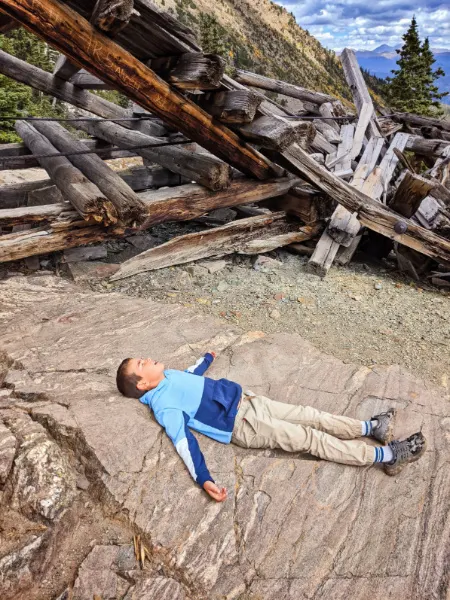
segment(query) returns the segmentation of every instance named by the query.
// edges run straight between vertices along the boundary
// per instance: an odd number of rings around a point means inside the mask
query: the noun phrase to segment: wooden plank
[[[226,225],[200,232],[181,236],[157,247],[146,251],[130,259],[122,264],[118,272],[113,275],[111,280],[115,281],[141,273],[174,265],[182,264],[210,257],[219,257],[234,253],[254,254],[274,250],[274,241],[285,245],[310,239],[317,232],[317,227],[299,227],[298,223],[289,220],[284,212],[278,212],[267,215],[261,215],[235,221]]]
[[[314,119],[313,123],[317,130],[324,136],[326,140],[332,144],[339,144],[342,140],[342,138],[339,127],[335,128],[327,121],[319,119]]]
[[[251,148],[243,145],[237,136],[185,97],[174,91],[147,67],[117,44],[100,33],[76,12],[54,0],[0,0],[2,10],[19,21],[62,52],[95,75],[126,93],[130,98],[145,108],[158,115],[165,121],[220,158],[245,173],[263,180],[273,174],[271,166]]]
[[[140,199],[118,174],[111,169],[101,158],[94,155],[74,155],[69,158],[70,162],[82,172],[84,176],[97,186],[104,195],[113,205],[120,224],[133,227],[138,226],[143,220],[145,213],[144,205]],[[83,142],[72,137],[66,129],[56,122],[36,121],[34,125],[35,129],[43,135],[61,152],[82,151],[87,148]]]
[[[157,146],[165,143],[165,139],[152,137],[137,131],[130,131],[113,122],[73,121],[74,125],[96,137],[100,138],[126,149],[141,146],[150,146],[136,151],[139,155],[152,162],[160,165],[216,191],[228,187],[231,180],[231,169],[229,165],[212,155],[186,149],[181,146],[172,146],[151,148],[152,145]]]
[[[378,182],[374,189],[373,198],[379,200],[385,191],[386,191],[399,160],[397,154],[393,151],[396,149],[403,151],[405,148],[408,140],[409,134],[401,133],[396,133],[387,151],[380,164],[379,177]]]
[[[107,119],[114,118],[122,119],[130,116],[125,109],[96,95],[82,89],[68,82],[62,80],[43,70],[29,64],[0,50],[0,73],[29,86],[37,90],[80,108]],[[150,122],[143,122],[139,125],[141,131],[150,135],[163,136],[166,132],[165,128]],[[122,126],[135,129],[135,122],[128,122],[121,121]]]
[[[117,222],[117,213],[113,205],[102,193],[97,186],[91,182],[75,167],[64,157],[56,157],[52,158],[40,158],[39,162],[49,175],[65,197],[85,220],[102,221],[106,224]],[[57,153],[58,151],[46,138],[27,122],[18,120],[15,125],[16,131],[33,152],[41,155]]]
[[[314,125],[310,122],[288,122],[274,116],[261,116],[239,129],[241,135],[249,141],[264,148],[281,151],[293,144],[295,142],[306,148],[311,144],[315,137],[316,132]]]
[[[334,171],[345,170],[351,169],[352,151],[354,136],[355,132],[355,128],[353,124],[346,124],[341,127],[341,141],[337,149],[337,154],[336,158],[339,159],[334,166]]]
[[[428,256],[446,261],[450,261],[450,241],[434,234],[417,225],[410,220],[398,215],[375,200],[333,175],[308,156],[306,152],[298,147],[294,146],[280,154],[279,162],[293,173],[304,178],[330,196],[350,211],[357,213],[360,222],[367,227],[418,251]],[[406,229],[404,233],[396,233],[400,230]]]
[[[298,179],[282,178],[272,181],[262,182],[246,179],[234,181],[228,189],[218,192],[212,192],[199,185],[191,184],[169,189],[143,192],[139,195],[146,206],[149,215],[144,227],[148,227],[165,222],[190,220],[218,208],[230,207],[240,204],[257,202],[286,193],[291,187],[299,183]],[[106,229],[91,225],[83,227],[77,214],[73,211],[72,216],[56,220],[46,227],[32,230],[21,235],[11,234],[0,236],[0,262],[12,261],[31,256],[62,250],[122,235],[126,232],[123,228],[113,228]],[[9,218],[10,224],[15,216],[9,211],[0,211],[0,220]],[[53,206],[45,210],[55,210]],[[36,210],[33,218],[36,223]]]
[[[340,244],[333,239],[326,231],[324,231],[318,243],[317,243],[313,253],[308,263],[308,270],[322,278],[326,276],[335,258],[340,246]]]
[[[300,100],[304,100],[318,105],[335,100],[329,95],[313,91],[278,80],[271,79],[267,77],[238,69],[234,78],[240,83],[249,86],[280,93],[286,96],[296,98]]]
[[[351,90],[356,107],[360,118],[358,122],[357,129],[358,136],[356,141],[358,145],[355,148],[354,158],[359,155],[367,127],[370,123],[370,134],[381,138],[381,132],[376,120],[375,113],[372,101],[357,61],[356,56],[353,50],[345,48],[340,56],[347,82]]]

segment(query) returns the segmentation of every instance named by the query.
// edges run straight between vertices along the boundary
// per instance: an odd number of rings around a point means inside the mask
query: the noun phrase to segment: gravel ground
[[[119,291],[128,295],[181,304],[235,323],[247,330],[261,330],[265,332],[297,332],[322,350],[343,360],[369,366],[376,364],[400,364],[448,390],[450,377],[450,293],[413,282],[396,271],[395,265],[387,262],[382,265],[356,261],[347,268],[332,268],[326,278],[322,280],[307,272],[307,258],[280,250],[267,255],[276,260],[258,270],[257,257],[235,256],[213,261],[204,261],[142,274],[114,283],[90,283],[94,288],[105,292]],[[109,255],[108,262],[122,262],[137,251],[121,240],[109,248],[117,253]],[[160,243],[173,234],[173,226],[161,226],[152,231],[154,243]],[[195,226],[178,226],[178,234],[195,230]],[[216,273],[209,273],[208,266],[221,267]]]

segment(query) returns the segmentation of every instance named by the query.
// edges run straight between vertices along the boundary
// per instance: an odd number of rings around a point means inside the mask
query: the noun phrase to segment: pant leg
[[[299,425],[308,426],[314,429],[328,433],[338,438],[346,440],[350,440],[361,437],[361,421],[344,416],[335,415],[321,411],[309,406],[294,405],[278,402],[262,396],[253,396],[254,401],[262,404],[265,410],[271,417]]]
[[[279,448],[291,452],[306,452],[326,460],[344,464],[361,466],[373,464],[375,457],[375,448],[361,441],[351,440],[353,441],[342,440],[329,434],[311,427],[293,423],[275,418],[263,409],[264,405],[253,398],[243,402],[236,419],[235,426],[233,430],[232,441],[238,445],[247,448]]]

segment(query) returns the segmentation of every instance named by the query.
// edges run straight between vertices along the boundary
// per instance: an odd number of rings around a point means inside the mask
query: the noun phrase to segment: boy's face
[[[137,385],[138,389],[145,390],[151,389],[153,387],[161,380],[165,368],[164,364],[150,358],[132,358],[129,364],[129,373],[135,373],[140,379]]]

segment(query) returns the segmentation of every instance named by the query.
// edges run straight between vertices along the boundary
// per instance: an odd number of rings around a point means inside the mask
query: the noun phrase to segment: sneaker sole
[[[399,474],[407,464],[410,464],[419,460],[425,452],[427,447],[427,442],[424,438],[424,443],[420,452],[416,455],[411,457],[406,461],[398,465],[392,465],[384,464],[384,470],[387,475],[391,476],[395,476]]]

